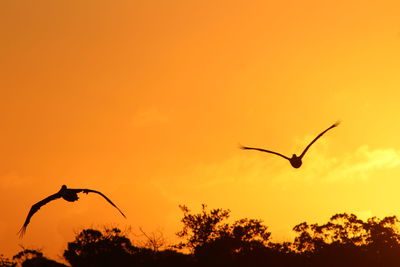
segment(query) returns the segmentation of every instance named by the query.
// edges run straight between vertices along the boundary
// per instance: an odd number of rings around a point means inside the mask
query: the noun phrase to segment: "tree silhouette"
[[[399,220],[394,216],[389,216],[391,217],[386,217],[381,220],[375,217],[370,218],[365,224],[364,227],[368,234],[366,241],[367,245],[366,246],[368,252],[368,256],[374,255],[374,259],[369,260],[373,262],[377,265],[384,266],[399,266],[400,258],[400,245],[399,224]]]
[[[169,249],[158,251],[144,247],[138,247],[134,246],[129,238],[117,228],[108,229],[107,228],[102,231],[91,229],[87,229],[83,230],[76,236],[74,241],[68,243],[68,247],[64,254],[64,258],[74,267],[92,266],[99,267],[130,266],[140,266],[144,267],[159,266],[172,266],[177,267],[182,266],[190,266],[190,257],[181,253]],[[159,249],[157,242],[157,248]]]
[[[28,249],[24,249],[12,257],[14,258],[12,259],[18,262],[20,266],[25,267],[66,267],[66,265],[57,262],[44,257],[42,252],[37,250]]]
[[[162,232],[160,231],[155,232],[147,233],[140,227],[139,226],[139,230],[141,233],[142,234],[138,236],[144,236],[146,240],[143,242],[141,242],[141,247],[147,248],[153,251],[153,252],[157,252],[160,251],[161,248],[166,247],[166,241],[164,236]]]
[[[177,247],[180,248],[189,248],[192,252],[198,247],[203,246],[219,237],[221,232],[224,232],[228,226],[227,224],[222,224],[222,221],[229,218],[230,210],[214,209],[209,212],[205,209],[208,207],[204,204],[202,204],[202,212],[198,214],[190,214],[190,210],[186,206],[182,205],[179,206],[182,211],[183,211],[184,215],[181,221],[184,225],[182,230],[177,233],[178,237],[187,239],[185,241],[179,243]]]
[[[132,262],[131,254],[132,254],[139,249],[132,245],[130,239],[125,236],[118,228],[114,228],[110,229],[106,229],[102,232],[98,230],[90,229],[84,230],[76,236],[75,241],[68,243],[68,247],[64,254],[64,258],[73,266],[122,266]]]
[[[298,234],[293,244],[293,248],[296,252],[301,253],[310,260],[308,264],[312,266],[328,262],[334,266],[398,266],[400,261],[400,237],[398,229],[398,219],[394,216],[385,218],[381,220],[374,217],[369,219],[365,222],[357,218],[357,215],[344,213],[332,216],[328,223],[322,225],[314,224],[309,225],[305,222],[294,227],[294,231]]]
[[[4,256],[5,255],[0,254],[0,267],[14,267],[18,264],[16,262],[11,260]]]
[[[381,267],[400,267],[400,222],[395,215],[381,219],[374,217],[364,220],[359,219],[356,215],[344,213],[333,215],[327,222],[322,224],[302,222],[293,228],[296,235],[293,242],[270,242],[271,234],[261,220],[246,218],[229,222],[230,210],[218,209],[209,209],[203,204],[200,213],[193,213],[185,206],[179,206],[183,213],[182,224],[182,230],[177,233],[181,240],[178,245],[167,249],[162,233],[147,234],[140,228],[142,235],[146,238],[145,242],[134,244],[119,228],[106,228],[102,230],[86,229],[77,234],[64,252],[64,257],[72,267],[94,266],[99,267],[120,266],[157,267],[204,267],[246,267],[260,267],[264,266],[285,267],[351,267]],[[14,267],[18,266],[29,267],[63,267],[67,266],[45,258],[41,251],[24,249],[9,260],[0,254],[0,267]]]
[[[230,210],[214,209],[207,211],[207,206],[203,204],[201,213],[195,214],[191,214],[189,209],[185,206],[179,206],[184,214],[182,221],[183,225],[183,229],[176,235],[187,240],[178,245],[179,248],[188,248],[193,252],[195,257],[201,265],[212,266],[228,266],[257,250],[265,250],[271,233],[267,231],[267,227],[263,225],[261,220],[249,219],[246,218],[236,221],[232,224],[224,222],[229,216]]]

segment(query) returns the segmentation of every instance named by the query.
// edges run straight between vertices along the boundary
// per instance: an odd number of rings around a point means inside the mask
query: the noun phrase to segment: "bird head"
[[[67,189],[67,186],[66,185],[62,185],[61,190],[63,190]]]

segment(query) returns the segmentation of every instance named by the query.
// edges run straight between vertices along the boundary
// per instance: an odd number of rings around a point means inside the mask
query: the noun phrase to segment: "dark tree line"
[[[230,266],[234,267],[245,266],[272,266],[277,267],[296,266],[353,266],[373,267],[384,266],[400,266],[400,243],[399,220],[394,216],[379,219],[374,217],[364,221],[353,214],[337,214],[331,217],[327,223],[321,225],[317,224],[300,223],[293,228],[296,236],[293,242],[274,243],[270,241],[271,234],[261,220],[247,218],[227,223],[231,210],[215,209],[208,210],[204,204],[200,213],[193,213],[185,206],[179,206],[183,213],[182,223],[183,227],[176,235],[182,240],[178,244],[167,247],[162,236],[148,235],[141,231],[148,241],[139,246],[134,245],[127,235],[117,228],[110,228],[102,230],[86,229],[77,234],[74,240],[68,243],[63,255],[65,260],[70,266],[77,267],[136,266],[140,267],[161,266],[192,266],[196,267],[209,266]],[[0,254],[0,266],[22,266],[26,267],[41,266],[55,267],[68,266],[45,258],[40,251],[25,249],[9,260]]]

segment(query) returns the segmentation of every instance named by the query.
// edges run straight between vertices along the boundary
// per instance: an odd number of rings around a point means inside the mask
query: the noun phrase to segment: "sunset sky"
[[[293,239],[292,227],[301,222],[326,222],[330,216],[340,212],[354,213],[362,217],[400,215],[400,36],[400,1],[222,1],[155,0],[143,1],[77,1],[43,1],[1,1],[0,6],[0,255],[13,256],[23,247],[42,250],[45,255],[57,259],[78,231],[84,228],[103,226],[131,227],[133,241],[140,226],[147,232],[162,231],[169,242],[176,242],[175,233],[181,229],[179,204],[184,204],[197,213],[203,202],[210,208],[230,209],[232,220],[243,218],[262,219],[269,228],[275,241],[289,241]],[[81,200],[74,203],[58,200],[47,205],[34,215],[23,240],[16,236],[32,204],[58,191],[62,184],[75,188],[90,188],[103,192],[125,212],[127,220],[99,196],[81,194]],[[300,152],[319,133],[339,119],[342,123],[311,146],[300,169],[293,169],[287,161],[274,155],[238,149],[240,144],[274,150],[289,156]]]

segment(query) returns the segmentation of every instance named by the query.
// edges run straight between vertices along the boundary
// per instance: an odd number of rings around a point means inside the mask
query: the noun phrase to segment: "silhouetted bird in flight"
[[[108,198],[103,194],[101,192],[89,189],[73,189],[67,188],[67,186],[66,185],[62,185],[61,189],[56,193],[38,202],[32,206],[22,227],[18,233],[20,235],[20,239],[23,236],[29,223],[32,216],[44,205],[53,200],[60,198],[62,198],[67,201],[72,202],[77,201],[79,198],[77,194],[78,193],[82,192],[88,194],[89,192],[98,194],[105,198],[109,203],[113,206],[126,218],[126,217],[122,211]]]
[[[317,136],[304,150],[300,156],[298,156],[295,154],[293,154],[291,158],[285,156],[279,153],[263,149],[250,147],[241,146],[241,149],[257,150],[260,151],[274,154],[282,157],[288,160],[289,160],[290,164],[295,168],[299,168],[302,164],[302,159],[305,154],[312,144],[325,133],[329,130],[339,125],[340,122],[336,122],[324,131]]]

